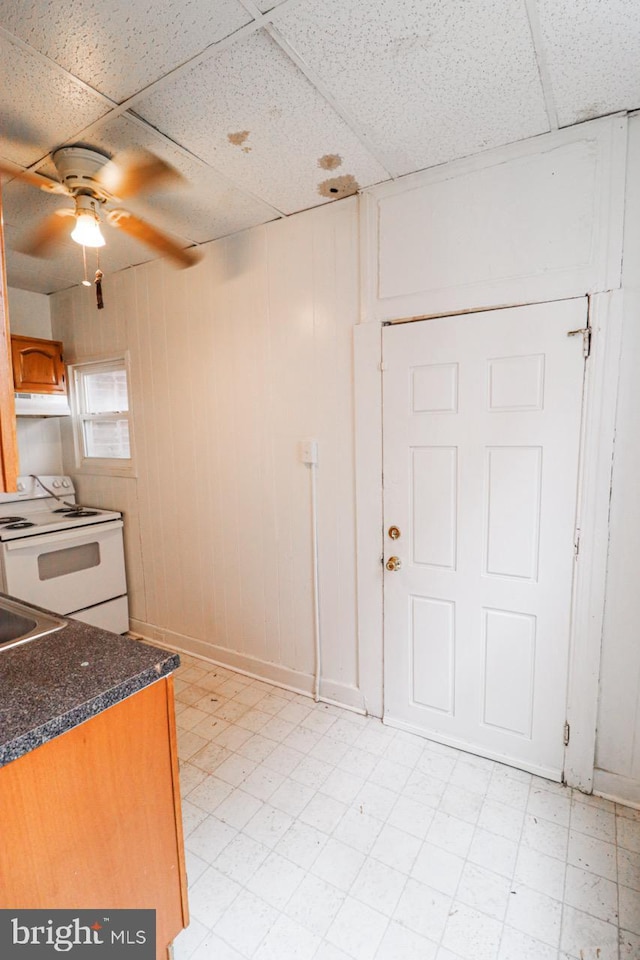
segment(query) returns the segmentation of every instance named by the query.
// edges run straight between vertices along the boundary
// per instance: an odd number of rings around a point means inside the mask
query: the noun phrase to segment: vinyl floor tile
[[[191,925],[175,939],[175,960],[640,960],[640,812],[597,797],[590,797],[522,771],[384,726],[379,722],[188,657],[177,681],[178,733]]]

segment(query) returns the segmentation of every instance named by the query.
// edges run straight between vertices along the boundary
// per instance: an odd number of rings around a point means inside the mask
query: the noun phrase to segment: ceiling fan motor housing
[[[74,146],[60,148],[53,153],[52,158],[62,182],[75,194],[86,194],[94,197],[103,203],[107,198],[103,190],[95,179],[96,175],[109,161],[108,157],[94,150]]]

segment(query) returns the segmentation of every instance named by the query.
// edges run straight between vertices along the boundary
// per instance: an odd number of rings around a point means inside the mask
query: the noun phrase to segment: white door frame
[[[570,737],[565,756],[565,779],[568,784],[590,793],[593,786],[599,675],[606,579],[610,488],[620,356],[622,313],[622,290],[615,290],[590,296],[591,354],[586,370],[581,445],[581,460],[578,490],[580,545],[574,580],[567,705]],[[382,569],[383,533],[382,438],[382,348],[381,325],[377,322],[362,323],[354,329],[354,361],[355,373],[358,631],[360,686],[368,712],[378,717],[383,715],[383,573]]]

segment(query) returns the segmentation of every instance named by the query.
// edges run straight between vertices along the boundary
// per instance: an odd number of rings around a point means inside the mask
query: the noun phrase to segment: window
[[[125,358],[74,364],[70,369],[78,467],[92,473],[107,473],[123,475],[133,475],[132,441],[129,406],[127,365]]]

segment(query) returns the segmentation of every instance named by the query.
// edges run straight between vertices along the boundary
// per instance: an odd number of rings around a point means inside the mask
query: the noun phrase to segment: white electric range
[[[0,588],[6,593],[57,613],[70,616],[116,633],[125,633],[129,627],[123,544],[122,513],[78,505],[72,479],[66,476],[20,476],[17,493],[0,494]]]

